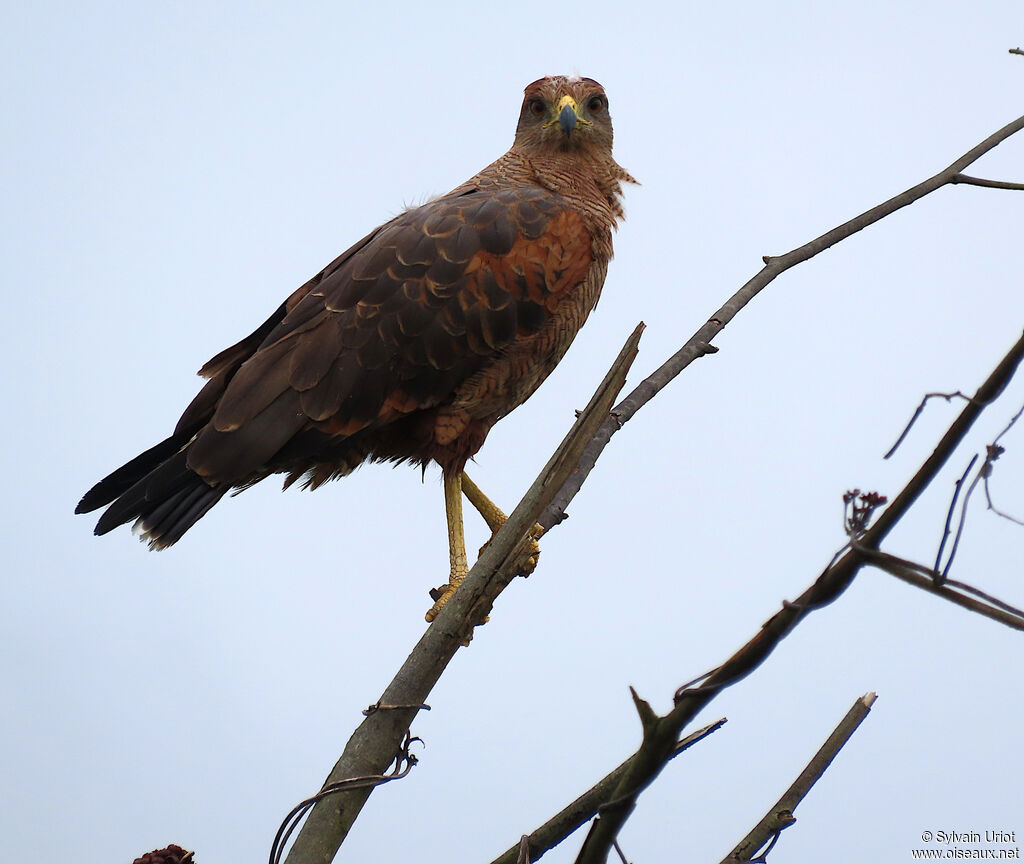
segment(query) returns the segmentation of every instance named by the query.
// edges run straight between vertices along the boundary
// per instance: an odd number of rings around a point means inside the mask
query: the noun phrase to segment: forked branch
[[[602,864],[641,791],[649,785],[661,771],[681,730],[720,692],[753,672],[806,615],[831,603],[843,593],[864,565],[875,563],[864,552],[874,550],[915,503],[971,429],[985,407],[1001,394],[1024,358],[1024,338],[1023,334],[984,382],[946,432],[934,452],[875,522],[842,557],[829,563],[818,579],[793,602],[783,602],[783,608],[763,624],[755,636],[721,666],[699,680],[699,686],[684,685],[675,695],[675,708],[666,715],[644,723],[644,736],[640,749],[615,772],[615,783],[610,783],[611,774],[598,784],[613,807],[597,806],[595,819],[577,859],[577,864]],[[543,845],[537,841],[542,831],[530,834],[529,855],[534,862],[564,838],[545,831]],[[494,864],[516,860],[505,855]]]

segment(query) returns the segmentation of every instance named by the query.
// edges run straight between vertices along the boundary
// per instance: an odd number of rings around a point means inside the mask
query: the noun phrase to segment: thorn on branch
[[[658,716],[651,707],[648,702],[640,697],[632,686],[630,686],[630,693],[639,716],[645,733],[646,734],[651,725],[657,722]]]

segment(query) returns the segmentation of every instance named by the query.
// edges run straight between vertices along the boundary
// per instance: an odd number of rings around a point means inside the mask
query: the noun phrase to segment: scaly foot
[[[464,570],[461,572],[452,572],[448,583],[438,588],[432,588],[429,592],[431,599],[435,601],[433,605],[426,613],[425,618],[427,622],[432,622],[448,602],[451,597],[464,579],[468,571]]]

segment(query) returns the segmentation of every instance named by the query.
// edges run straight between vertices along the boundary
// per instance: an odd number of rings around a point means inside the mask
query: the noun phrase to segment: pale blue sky
[[[410,10],[355,4],[5,4],[0,25],[3,82],[0,237],[6,298],[3,540],[0,660],[9,695],[0,722],[0,826],[10,861],[123,861],[171,841],[196,849],[199,864],[263,861],[281,817],[319,786],[367,704],[375,701],[425,626],[426,590],[447,573],[442,493],[437,473],[373,466],[313,494],[279,493],[273,480],[221,504],[169,553],[150,554],[124,530],[98,540],[72,507],[96,479],[166,435],[200,384],[192,373],[215,352],[251,331],[293,289],[380,221],[460,182],[508,148],[525,84],[546,73],[575,71],[602,81],[610,95],[618,160],[636,176],[602,302],[559,370],[532,400],[493,430],[472,474],[496,500],[512,505],[545,461],[639,319],[648,323],[632,383],[658,365],[760,266],[760,255],[782,253],[930,175],[1024,111],[1024,59],[1006,52],[1024,41],[1024,7],[1008,2],[812,4],[432,4]],[[615,766],[640,740],[627,684],[664,711],[676,686],[727,658],[787,599],[798,595],[841,544],[841,493],[854,486],[896,494],[957,410],[936,404],[892,462],[880,459],[925,391],[975,388],[1024,327],[1024,194],[961,187],[943,190],[778,279],[720,338],[721,353],[698,362],[617,436],[561,527],[545,539],[536,576],[512,584],[469,649],[456,658],[413,730],[428,742],[411,777],[375,793],[342,853],[343,860],[489,861]],[[874,713],[799,810],[771,860],[907,861],[923,830],[1024,830],[1017,758],[1023,709],[1021,635],[866,571],[841,601],[802,624],[758,673],[715,700],[701,721],[728,715],[727,727],[674,763],[642,798],[621,839],[630,861],[718,861],[776,799],[859,694],[878,691]],[[959,553],[956,575],[1020,605],[1024,530],[985,513],[978,499]],[[887,547],[926,562],[933,556],[952,482],[971,456],[965,449]],[[1001,507],[1024,516],[1024,430],[1017,430],[992,482]],[[1024,181],[1024,138],[1017,137],[970,169],[983,176]],[[1023,379],[981,421],[969,447],[982,449],[1024,401]],[[573,861],[582,834],[545,860]],[[471,548],[484,540],[483,526],[470,522]]]

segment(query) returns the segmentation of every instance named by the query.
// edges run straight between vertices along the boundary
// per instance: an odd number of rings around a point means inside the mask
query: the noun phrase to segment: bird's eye
[[[528,107],[531,113],[535,116],[539,117],[544,115],[546,111],[546,105],[543,99],[535,98],[530,100]]]
[[[598,95],[594,95],[588,100],[587,105],[588,111],[593,114],[599,113],[604,110],[607,104],[606,96]]]

